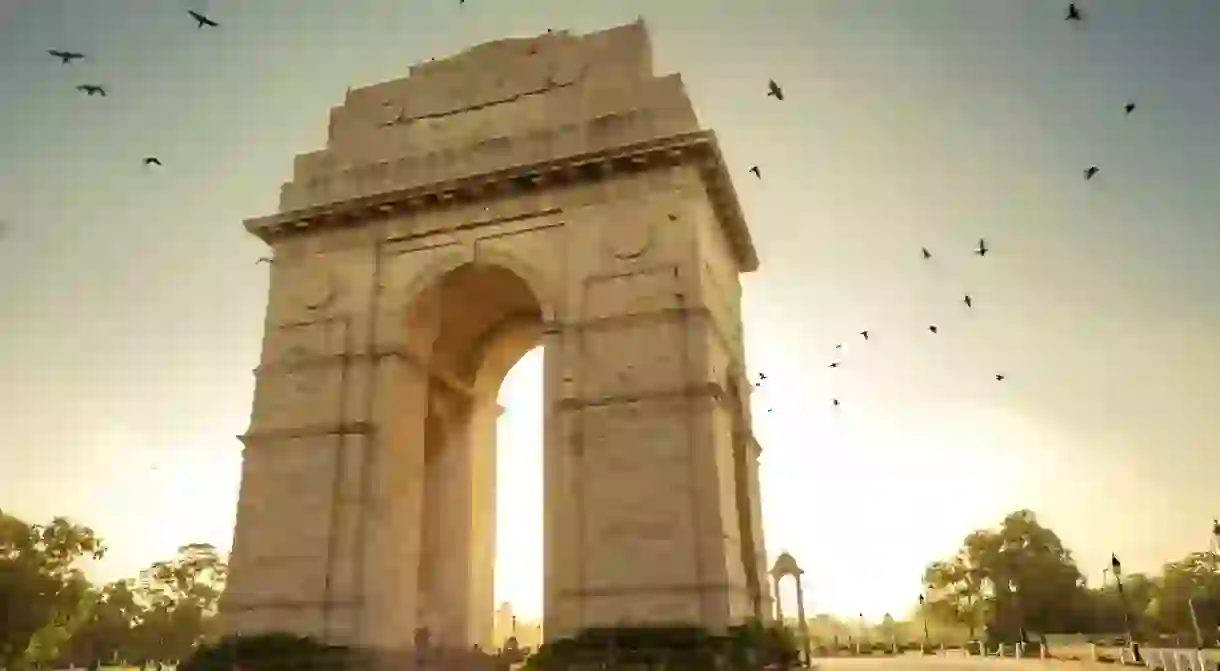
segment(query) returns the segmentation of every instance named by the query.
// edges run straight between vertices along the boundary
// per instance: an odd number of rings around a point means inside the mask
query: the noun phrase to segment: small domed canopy
[[[787,576],[799,576],[803,575],[803,571],[798,565],[792,555],[785,551],[778,556],[773,567],[770,572],[773,578],[779,578]]]

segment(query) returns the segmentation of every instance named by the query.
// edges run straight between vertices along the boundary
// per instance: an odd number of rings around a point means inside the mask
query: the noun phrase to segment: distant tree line
[[[227,565],[211,544],[184,545],[172,559],[155,563],[135,577],[102,585],[90,584],[79,567],[85,560],[103,558],[106,547],[92,529],[59,517],[44,525],[29,523],[0,511],[0,667],[12,671],[49,665],[85,667],[95,664],[172,662],[186,658],[193,648],[212,634],[218,599],[226,581]]]
[[[1206,546],[1207,528],[1200,529],[1200,550],[1164,565],[1159,574],[1121,574],[1122,594],[1113,570],[1107,574],[1105,584],[1089,585],[1075,563],[1073,556],[1055,532],[1039,523],[1033,511],[1022,510],[1007,515],[997,528],[976,531],[966,536],[958,553],[929,565],[924,574],[924,600],[914,619],[926,617],[932,627],[944,632],[953,631],[973,639],[984,636],[1010,641],[1033,637],[1046,645],[1046,633],[1125,634],[1129,625],[1137,640],[1176,638],[1184,645],[1195,646],[1191,602],[1202,638],[1214,646],[1220,617],[1220,577],[1214,552]]]

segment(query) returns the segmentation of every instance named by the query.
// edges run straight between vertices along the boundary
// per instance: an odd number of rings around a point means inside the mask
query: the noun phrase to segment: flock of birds
[[[52,56],[59,59],[63,65],[70,65],[77,61],[88,60],[86,54],[79,52],[60,49],[50,49],[47,53]],[[109,92],[105,86],[95,83],[84,83],[76,86],[76,90],[81,92],[90,97],[96,96],[107,97]],[[195,20],[197,29],[210,28],[218,28],[220,24],[207,16],[194,10],[187,10],[188,15]],[[147,167],[154,166],[161,167],[162,163],[158,157],[150,155],[143,158],[142,164]]]
[[[1085,21],[1085,14],[1076,3],[1068,3],[1064,20],[1070,22],[1081,23]],[[784,89],[774,80],[769,80],[766,96],[782,103],[785,99]],[[985,257],[991,250],[985,238],[980,238],[973,254],[981,258]],[[1082,170],[1085,181],[1092,180],[1100,171],[1099,166],[1093,165]],[[1128,101],[1122,107],[1124,114],[1129,115],[1136,111],[1137,105],[1134,101]],[[965,309],[974,308],[975,299],[968,292],[962,299]],[[762,179],[762,171],[758,165],[753,165],[748,170],[757,179]],[[929,248],[923,247],[920,252],[924,261],[931,260],[933,256]],[[753,386],[759,389],[767,378],[760,372]],[[1008,378],[1004,372],[996,372],[993,379],[997,382],[1003,382]],[[933,336],[941,331],[936,324],[928,324],[927,329]],[[858,332],[864,341],[868,341],[872,332],[867,329]],[[838,369],[843,362],[837,359],[828,364],[829,369]],[[841,401],[838,397],[829,399],[833,408],[841,407]],[[835,346],[836,354],[841,352],[843,345],[839,344]],[[773,412],[769,407],[767,413]]]
[[[48,53],[67,65],[88,58],[83,53],[52,48]],[[192,10],[186,10],[190,17],[195,20],[197,29],[218,28],[221,24],[202,13]],[[76,86],[77,90],[91,97],[96,96],[106,97],[108,93],[104,85],[93,83],[86,83]],[[1068,3],[1064,21],[1081,23],[1085,21],[1085,14],[1076,3]],[[784,89],[775,81],[769,79],[766,96],[781,102],[785,101]],[[981,258],[985,257],[991,250],[985,238],[980,238],[973,254]],[[1100,168],[1093,164],[1083,170],[1084,180],[1091,180],[1099,174]],[[151,155],[143,158],[143,166],[163,166],[158,157]],[[961,299],[966,309],[973,309],[976,300],[968,293]],[[1128,101],[1122,108],[1126,115],[1132,114],[1138,105],[1133,101]],[[758,165],[752,165],[748,171],[758,179],[762,180],[762,171]],[[866,329],[859,332],[859,337],[868,342],[873,331]],[[932,259],[933,255],[925,246],[920,252],[925,261]],[[930,334],[935,335],[941,331],[936,324],[928,324],[927,329]],[[753,386],[760,387],[767,378],[760,372]],[[1003,372],[995,372],[994,380],[1002,383],[1007,377]],[[834,360],[827,367],[837,370],[842,364],[842,360]],[[841,401],[837,398],[831,398],[832,407],[840,407]],[[258,263],[272,263],[271,257],[258,258]],[[835,345],[836,353],[842,350],[843,345]],[[466,0],[459,0],[458,5],[463,6]]]

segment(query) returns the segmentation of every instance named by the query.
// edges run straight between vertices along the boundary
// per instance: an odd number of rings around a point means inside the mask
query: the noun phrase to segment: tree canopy
[[[87,558],[100,559],[106,548],[93,530],[60,517],[45,525],[30,524],[0,511],[0,667],[15,670],[41,664],[55,663],[86,666],[93,661],[168,661],[182,659],[211,632],[218,601],[227,573],[227,564],[212,545],[194,544],[182,547],[172,559],[155,563],[135,578],[98,586],[90,584],[79,567]]]
[[[1122,576],[1123,592],[1120,596],[1116,582],[1090,589],[1072,555],[1055,532],[1040,524],[1034,512],[1024,509],[1007,515],[997,528],[978,530],[967,535],[955,555],[929,564],[923,577],[926,586],[922,614],[932,622],[960,628],[972,639],[983,633],[1012,641],[1030,634],[1065,633],[1124,634],[1128,620],[1138,635],[1194,633],[1189,604],[1193,600],[1201,631],[1215,632],[1220,619],[1220,577],[1213,552],[1198,552],[1164,566],[1160,575],[1151,577],[1139,573]]]

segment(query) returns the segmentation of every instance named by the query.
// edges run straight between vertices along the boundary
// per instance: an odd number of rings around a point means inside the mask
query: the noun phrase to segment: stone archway
[[[246,221],[246,227],[274,249],[265,332],[244,456],[242,484],[223,617],[231,631],[285,630],[386,652],[410,649],[416,629],[427,624],[453,647],[492,643],[496,389],[515,361],[540,342],[544,347],[544,631],[551,640],[592,626],[694,623],[715,630],[770,613],[757,470],[759,447],[751,428],[741,324],[739,274],[755,269],[757,260],[713,134],[700,129],[679,76],[654,77],[647,31],[638,23],[584,36],[557,33],[481,45],[449,59],[413,66],[408,78],[350,91],[343,105],[332,110],[327,149],[297,157],[277,214]]]
[[[463,649],[472,644],[490,645],[493,626],[492,609],[496,529],[495,501],[497,392],[510,367],[541,340],[543,310],[524,280],[501,266],[471,263],[448,271],[418,296],[412,298],[403,327],[407,330],[407,347],[417,365],[428,371],[427,408],[402,408],[403,413],[426,413],[423,441],[423,489],[419,506],[421,514],[415,621],[430,630],[433,642]],[[412,468],[412,463],[389,468]]]

